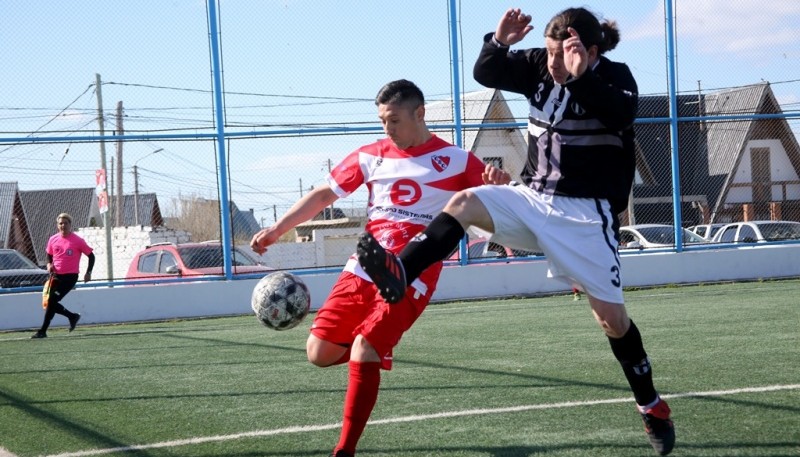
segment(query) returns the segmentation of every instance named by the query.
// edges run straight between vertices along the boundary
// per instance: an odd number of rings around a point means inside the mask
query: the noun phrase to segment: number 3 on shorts
[[[613,273],[615,277],[611,280],[612,285],[613,285],[618,288],[621,286],[620,273],[620,268],[616,265],[611,267],[610,271]]]

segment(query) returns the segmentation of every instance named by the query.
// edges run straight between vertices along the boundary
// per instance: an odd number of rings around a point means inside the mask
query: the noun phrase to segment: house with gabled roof
[[[738,220],[740,210],[744,219],[781,219],[800,220],[800,146],[785,117],[770,119],[754,119],[708,124],[708,167],[710,176],[724,176],[724,182],[717,199],[711,203],[711,215],[717,221]],[[711,94],[706,99],[706,111],[708,115],[749,113],[762,114],[780,114],[781,109],[768,83],[764,83]]]
[[[464,129],[463,134],[463,148],[472,152],[486,163],[490,163],[509,172],[514,179],[518,179],[525,165],[527,147],[526,140],[521,130],[517,128],[492,128],[485,127],[478,129]],[[516,121],[507,103],[502,91],[493,88],[463,94],[461,102],[463,124],[474,124],[511,123]],[[454,108],[452,100],[445,100],[426,103],[426,121],[430,128],[443,139],[456,145],[454,130],[436,130],[437,124],[454,124]]]
[[[679,171],[681,194],[681,209],[684,225],[703,223],[766,219],[800,220],[800,146],[785,118],[755,119],[678,122]],[[633,214],[631,219],[637,223],[673,223],[671,141],[668,123],[649,123],[646,118],[667,117],[669,111],[668,98],[664,96],[640,97],[639,122],[635,126],[638,147],[643,153],[637,160],[637,174],[633,194]],[[677,110],[680,117],[780,114],[781,110],[768,82],[707,94],[677,96]]]
[[[17,183],[15,182],[2,182],[0,185],[0,248],[13,249],[21,253],[33,261],[36,261],[34,248],[26,218],[23,211]]]

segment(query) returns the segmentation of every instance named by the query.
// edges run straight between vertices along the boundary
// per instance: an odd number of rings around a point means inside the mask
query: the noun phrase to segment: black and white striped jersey
[[[509,47],[499,46],[491,42],[492,33],[486,35],[483,47],[474,68],[474,78],[484,86],[525,95],[529,103],[528,142],[528,157],[521,178],[526,185],[546,194],[585,198],[608,199],[616,213],[626,208],[635,170],[635,158],[633,125],[638,105],[637,85],[628,67],[601,56],[593,69],[586,71],[580,78],[569,80],[563,85],[556,84],[547,69],[547,51],[543,48],[509,51]]]

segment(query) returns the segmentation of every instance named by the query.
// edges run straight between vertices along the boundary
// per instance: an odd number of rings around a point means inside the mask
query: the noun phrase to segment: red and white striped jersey
[[[421,145],[401,150],[388,138],[363,146],[350,154],[332,170],[326,179],[328,184],[340,198],[347,196],[363,185],[367,186],[369,193],[366,229],[388,250],[397,253],[417,234],[423,230],[442,210],[451,197],[458,191],[483,184],[482,173],[485,167],[481,160],[471,153],[455,146],[434,135],[428,141]],[[353,256],[344,268],[369,281]],[[437,278],[441,267],[440,263],[435,270]]]

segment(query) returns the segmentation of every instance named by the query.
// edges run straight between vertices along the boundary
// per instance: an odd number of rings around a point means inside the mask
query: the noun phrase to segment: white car
[[[714,223],[712,224],[701,224],[687,227],[687,231],[688,230],[699,235],[707,240],[711,241],[719,230],[721,228],[727,224],[723,223]]]
[[[675,231],[674,226],[663,224],[638,224],[634,225],[620,227],[620,249],[638,249],[675,247]],[[691,244],[700,244],[709,242],[702,237],[686,229],[681,228],[683,235],[682,241],[684,245]]]
[[[800,222],[786,221],[750,221],[748,222],[739,222],[727,224],[718,231],[713,240],[716,243],[763,243],[773,241],[800,240]]]

